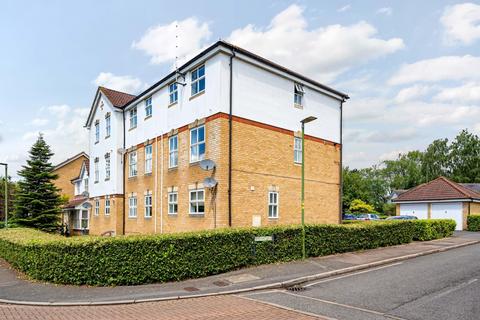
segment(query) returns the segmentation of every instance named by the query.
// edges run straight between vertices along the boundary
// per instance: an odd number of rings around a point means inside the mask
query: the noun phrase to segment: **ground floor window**
[[[168,195],[168,214],[177,214],[178,212],[178,193],[176,192],[170,192]]]
[[[73,218],[73,228],[76,229],[88,229],[89,227],[88,210],[75,210],[72,216]]]
[[[271,218],[278,218],[278,213],[279,197],[278,192],[269,192],[268,195],[268,217]]]
[[[105,212],[104,212],[106,216],[110,215],[110,198],[111,197],[107,196],[105,198]]]
[[[150,218],[148,217],[152,217],[152,195],[150,194],[145,196],[145,217]]]
[[[190,214],[204,214],[205,209],[204,200],[204,191],[203,189],[199,189],[197,190],[191,190],[190,193]]]
[[[98,216],[99,214],[100,206],[100,202],[97,198],[97,200],[95,200],[95,207],[94,212],[95,216]]]
[[[135,197],[130,197],[129,200],[129,216],[130,218],[134,218],[137,217],[137,198]]]

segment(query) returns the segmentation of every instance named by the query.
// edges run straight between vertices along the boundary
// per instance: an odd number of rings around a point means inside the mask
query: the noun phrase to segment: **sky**
[[[141,1],[104,0],[100,1],[42,1],[0,0],[0,162],[9,162],[11,176],[17,178],[16,171],[24,164],[31,146],[41,131],[55,153],[52,162],[57,163],[83,150],[88,151],[87,132],[83,126],[98,85],[136,94],[159,80],[172,69],[176,54],[180,63],[219,39],[229,41],[348,94],[351,98],[344,106],[344,164],[354,168],[367,167],[396,157],[399,153],[417,149],[422,150],[436,138],[454,138],[462,128],[480,134],[480,2],[442,1],[279,1]],[[175,34],[179,35],[179,49],[175,50]]]

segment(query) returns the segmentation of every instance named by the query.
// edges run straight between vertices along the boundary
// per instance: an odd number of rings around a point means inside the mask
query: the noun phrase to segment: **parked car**
[[[415,216],[407,215],[402,215],[398,216],[392,216],[387,218],[386,220],[412,220],[419,219]]]
[[[357,217],[355,215],[351,214],[343,214],[342,216],[342,220],[357,220]]]
[[[362,220],[366,221],[373,220],[380,220],[379,216],[376,214],[361,214],[357,216],[357,220]]]

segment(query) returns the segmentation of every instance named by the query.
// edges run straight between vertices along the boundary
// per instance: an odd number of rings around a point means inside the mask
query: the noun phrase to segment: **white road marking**
[[[395,266],[402,264],[404,262],[400,262],[392,264],[378,267],[356,272],[332,278],[325,279],[314,282],[303,286],[304,287],[310,287],[318,284],[332,281],[357,275],[360,274],[366,273],[378,270]]]
[[[435,299],[442,297],[460,289],[461,289],[479,280],[475,278],[465,282],[461,283],[458,285],[445,291],[440,293],[432,298],[432,300]]]

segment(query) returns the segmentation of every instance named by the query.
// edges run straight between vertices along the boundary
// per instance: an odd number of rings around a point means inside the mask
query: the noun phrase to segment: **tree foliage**
[[[373,206],[359,199],[355,199],[350,203],[349,210],[352,213],[371,213],[375,212],[375,210]]]
[[[51,232],[55,231],[58,227],[60,215],[60,206],[62,202],[57,189],[52,181],[58,177],[53,172],[53,165],[49,162],[53,154],[41,134],[29,152],[30,157],[27,162],[17,174],[24,179],[18,181],[18,190],[16,196],[15,203],[14,222],[19,225],[36,228],[46,231]]]

